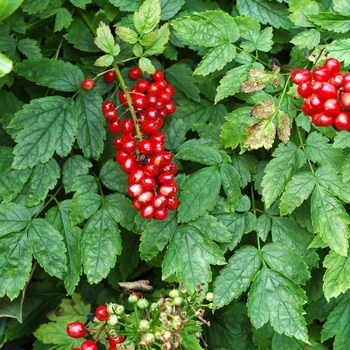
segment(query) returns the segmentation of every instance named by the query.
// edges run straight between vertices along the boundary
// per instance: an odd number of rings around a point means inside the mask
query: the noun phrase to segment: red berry
[[[137,198],[137,199],[142,205],[146,205],[150,204],[154,196],[153,192],[148,190],[141,193]]]
[[[140,212],[142,217],[146,219],[150,219],[153,218],[155,211],[154,207],[151,205],[147,205],[142,207]]]
[[[334,124],[335,128],[340,131],[341,130],[345,130],[350,131],[350,116],[349,112],[341,112],[335,117]]]
[[[158,191],[159,191],[160,194],[162,194],[167,197],[172,197],[177,193],[178,189],[177,184],[175,183],[171,184],[168,184],[160,186]]]
[[[340,102],[336,99],[329,99],[324,102],[324,112],[329,115],[334,116],[335,116],[341,112],[341,106]]]
[[[134,151],[136,149],[137,145],[137,143],[133,137],[129,135],[124,135],[123,138],[121,146],[122,150],[126,153],[130,153]]]
[[[134,157],[130,155],[127,155],[124,160],[121,164],[122,170],[127,173],[131,173],[135,168],[136,166],[136,162]]]
[[[144,115],[145,116],[147,120],[156,120],[159,114],[158,111],[158,109],[154,107],[149,107],[145,110]]]
[[[154,218],[157,220],[163,220],[167,218],[168,216],[168,212],[167,208],[164,208],[160,209],[156,209],[154,213]]]
[[[144,173],[149,176],[151,177],[155,177],[157,176],[159,172],[159,168],[154,164],[147,164],[143,169]]]
[[[321,112],[318,118],[319,118],[318,123],[319,121],[320,126],[325,127],[327,127],[333,125],[334,119],[334,117],[327,114],[323,112]]]
[[[173,210],[177,209],[179,202],[177,197],[173,196],[169,197],[168,196],[168,201],[166,206],[169,210]]]
[[[136,85],[136,89],[140,92],[146,92],[150,85],[149,81],[145,79],[142,79],[138,81]]]
[[[113,347],[115,347],[119,344],[123,343],[124,341],[124,337],[120,335],[121,336],[118,336],[114,338],[112,338],[112,337],[108,339],[109,345]]]
[[[111,83],[115,81],[116,77],[116,72],[113,68],[113,70],[107,71],[104,75],[104,79],[107,83]]]
[[[313,94],[310,98],[310,103],[313,109],[317,111],[321,111],[323,110],[324,102],[317,94]]]
[[[107,100],[103,102],[102,106],[102,110],[103,114],[104,114],[109,111],[114,110],[115,110],[115,106],[116,107],[113,101],[109,100]]]
[[[156,182],[153,177],[146,176],[140,179],[140,184],[143,188],[147,190],[151,190],[155,188],[156,186]]]
[[[127,180],[129,185],[138,184],[140,182],[141,178],[145,176],[144,171],[140,169],[135,169],[128,175],[128,179]]]
[[[130,78],[131,79],[136,80],[140,78],[141,74],[142,73],[140,68],[138,67],[134,67],[130,69],[128,74]]]
[[[104,116],[109,120],[109,121],[114,122],[118,119],[118,112],[115,110],[112,110],[105,112]]]
[[[163,173],[170,173],[175,175],[178,169],[177,165],[173,163],[169,163],[171,164],[168,164],[160,168],[160,172]]]
[[[337,98],[338,94],[338,89],[333,85],[327,82],[323,82],[319,92],[318,91],[318,95],[321,99],[326,100],[334,98]]]
[[[83,80],[81,84],[81,88],[86,91],[92,90],[94,88],[95,84],[94,80],[91,78],[87,78]]]
[[[323,66],[319,66],[319,67],[314,68],[312,72],[313,79],[316,81],[324,82],[328,81],[331,75],[331,73],[328,69]]]
[[[334,73],[331,77],[329,81],[329,83],[330,83],[335,86],[335,87],[340,88],[343,86],[344,82],[344,75],[341,73]]]
[[[173,87],[170,85],[169,85],[165,87],[164,92],[165,92],[171,97],[173,96],[175,91]]]
[[[152,142],[150,140],[142,139],[138,144],[138,149],[141,153],[146,154],[151,154],[152,152]]]
[[[172,114],[176,111],[176,105],[171,101],[169,101],[165,103],[164,107],[164,111],[165,111],[167,115]]]
[[[166,138],[165,134],[164,134],[160,132],[156,133],[150,136],[150,141],[153,142],[165,142]]]
[[[122,90],[121,90],[118,95],[120,101],[122,105],[126,106],[127,108],[128,104],[125,92]]]
[[[305,81],[307,82],[302,82],[298,87],[297,91],[300,96],[304,98],[306,98],[310,96],[314,91],[313,90],[313,85],[311,81]]]
[[[134,94],[133,98],[132,96],[132,100],[133,106],[137,109],[142,110],[147,109],[148,105],[146,99],[144,95],[136,94]]]
[[[154,73],[150,75],[151,79],[155,80],[156,81],[162,79],[164,79],[164,73],[160,70],[156,70],[155,73]]]
[[[165,196],[161,194],[159,194],[154,197],[153,196],[152,202],[152,206],[156,209],[160,209],[164,208],[167,204],[168,202],[168,198]]]
[[[310,71],[306,69],[295,69],[291,74],[291,79],[293,83],[299,85],[299,84],[304,82],[311,81],[312,77],[312,75]]]
[[[116,134],[120,132],[121,128],[121,123],[119,119],[114,120],[116,121],[110,121],[108,124],[108,128],[110,132]]]
[[[164,143],[162,142],[152,142],[152,150],[154,154],[156,154],[163,153],[164,149]]]
[[[328,58],[325,62],[324,67],[332,74],[341,72],[340,71],[341,67],[340,63],[337,59],[333,58]]]
[[[97,307],[96,311],[95,309],[95,314],[96,318],[100,321],[104,321],[108,318],[109,314],[108,315],[107,307],[104,305]]]
[[[66,330],[68,335],[73,338],[81,338],[85,336],[86,332],[86,328],[83,323],[82,323],[78,321],[77,322],[73,322],[67,325]]]
[[[135,199],[134,199],[132,204],[135,209],[139,211],[143,208],[143,205],[139,202],[138,201],[136,197]]]
[[[157,179],[160,184],[171,184],[174,180],[174,174],[168,173],[161,173],[158,177]]]
[[[347,109],[350,108],[350,92],[344,92],[340,94],[340,102],[343,108]]]
[[[81,350],[97,350],[97,346],[95,342],[92,340],[88,340],[84,341],[81,345]]]
[[[143,192],[144,191],[143,187],[140,183],[136,183],[128,187],[128,192],[130,196],[130,197],[134,198],[140,196]]]
[[[134,123],[132,119],[128,118],[127,118],[123,120],[121,124],[121,130],[124,135],[131,135],[134,130]]]

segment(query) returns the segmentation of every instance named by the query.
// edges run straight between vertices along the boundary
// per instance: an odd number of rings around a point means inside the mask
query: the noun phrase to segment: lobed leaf
[[[133,29],[123,26],[118,26],[115,30],[116,34],[119,38],[125,42],[132,44],[133,44],[137,43],[138,39],[138,35]]]
[[[298,46],[301,48],[306,48],[310,50],[318,45],[319,45],[321,38],[320,31],[317,29],[311,28],[313,29],[309,29],[297,34],[291,41],[293,44]]]
[[[29,243],[34,256],[40,265],[49,275],[62,279],[67,270],[67,266],[66,247],[63,241],[63,238],[56,228],[46,220],[41,218],[35,218],[31,223],[27,230]]]
[[[235,209],[241,197],[241,189],[240,191],[241,181],[240,176],[237,170],[233,166],[232,164],[226,163],[222,163],[220,167],[220,174],[223,188],[226,195],[227,201],[233,211]]]
[[[169,25],[168,23],[164,23],[160,28],[153,31],[154,35],[154,40],[152,40],[152,42],[147,45],[144,46],[146,46],[144,54],[149,56],[154,55],[158,55],[162,53],[165,49],[165,45],[168,43],[170,34]]]
[[[246,291],[252,281],[259,270],[261,263],[261,257],[258,250],[252,246],[243,246],[235,252],[229,260],[227,265],[220,271],[220,275],[216,279],[214,283],[214,292],[215,298],[214,302],[220,307],[229,304],[232,300],[237,298],[245,291]]]
[[[102,198],[99,194],[93,193],[83,193],[78,196],[73,198],[73,202],[70,209],[70,213],[69,218],[72,225],[76,225],[81,223],[85,220],[91,217],[100,207],[102,203]]]
[[[212,147],[204,146],[193,147],[185,148],[181,150],[176,154],[175,159],[180,159],[188,161],[197,162],[209,166],[214,165],[218,165],[222,163],[222,158],[219,152]]]
[[[127,194],[127,190],[128,186],[127,182],[127,178],[125,174],[118,163],[111,159],[102,165],[99,175],[99,179],[100,179],[104,186],[111,190]]]
[[[97,47],[101,50],[107,54],[111,56],[116,56],[119,54],[120,50],[119,45],[115,43],[115,40],[112,34],[111,30],[109,26],[102,22],[101,23],[100,21],[99,26],[96,30],[96,37],[94,38],[94,42]]]
[[[332,249],[337,253],[343,256],[347,256],[348,252],[349,242],[348,244],[350,218],[342,204],[335,198],[331,194],[328,190],[319,185],[316,185],[311,198],[311,216],[313,225],[315,232],[319,234],[323,241]]]
[[[307,18],[316,25],[322,27],[320,28],[325,29],[328,31],[333,31],[337,33],[344,33],[350,30],[350,26],[347,15],[345,16],[338,14],[326,12],[320,12],[316,14],[309,14],[308,13]]]
[[[349,51],[350,47],[350,39],[336,39],[330,43],[327,47],[327,51],[329,52],[331,56],[337,59],[341,62],[344,62],[344,65],[348,66],[350,63],[350,58],[346,53]]]
[[[138,11],[133,14],[133,20],[135,27],[141,36],[146,33],[150,32],[156,27],[160,20],[160,15],[161,11],[160,0],[145,0],[140,7]]]
[[[212,166],[201,169],[192,174],[183,181],[181,185],[180,204],[178,208],[178,221],[184,223],[195,219],[213,209],[218,199],[221,185],[221,180],[218,168],[217,166]]]
[[[13,232],[17,232],[21,231],[30,223],[31,217],[29,210],[21,205],[10,202],[11,203],[2,202],[0,205],[0,237],[8,234]]]
[[[13,166],[16,169],[25,169],[29,167],[33,167],[40,162],[45,163],[53,157],[54,152],[61,156],[65,156],[70,152],[77,129],[76,113],[70,101],[60,96],[52,96],[31,100],[30,104],[24,105],[22,110],[16,113],[9,126],[11,128],[21,129],[16,136],[16,140],[17,144],[14,149],[15,156]]]
[[[185,2],[185,0],[161,0],[161,20],[166,21],[164,20],[168,20],[175,16],[177,12],[179,12],[182,6]]]
[[[269,321],[276,332],[285,334],[290,337],[294,337],[308,343],[308,334],[306,326],[306,322],[303,316],[304,312],[302,306],[307,300],[304,290],[296,284],[276,271],[263,267],[256,276],[249,292],[247,305],[248,309],[248,314],[253,325],[257,328],[259,328]]]
[[[177,228],[171,240],[164,258],[162,266],[162,278],[164,279],[176,273],[179,283],[184,282],[189,292],[193,293],[197,285],[202,283],[211,281],[211,277],[210,264],[219,265],[225,264],[225,260],[220,250],[212,240],[200,233],[199,230],[187,224],[183,224]]]

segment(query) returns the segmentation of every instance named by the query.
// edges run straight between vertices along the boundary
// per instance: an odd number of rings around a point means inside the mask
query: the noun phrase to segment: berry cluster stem
[[[125,83],[118,66],[115,61],[114,63],[113,61],[113,67],[116,72],[117,76],[119,82],[121,87],[125,94],[132,119],[134,123],[136,133],[136,137],[140,140],[142,140],[142,134],[140,129],[135,111],[132,102],[130,94]]]

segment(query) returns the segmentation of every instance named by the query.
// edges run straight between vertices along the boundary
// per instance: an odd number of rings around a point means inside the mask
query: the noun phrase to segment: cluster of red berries
[[[164,145],[166,137],[160,130],[163,125],[163,119],[170,114],[175,113],[176,107],[172,99],[175,90],[164,78],[164,73],[158,69],[151,77],[151,81],[141,78],[141,70],[137,67],[133,67],[129,72],[129,77],[134,80],[138,80],[135,86],[130,89],[131,102],[135,111],[142,138],[137,134],[133,119],[128,117],[120,122],[114,102],[109,100],[102,103],[102,113],[108,120],[108,129],[115,134],[122,132],[122,136],[117,136],[114,141],[114,146],[117,151],[116,160],[128,177],[128,193],[133,199],[133,205],[135,209],[140,211],[142,217],[147,219],[154,218],[160,221],[168,217],[168,210],[175,210],[179,204],[176,195],[178,188],[174,178],[178,168],[172,161],[172,154],[164,149]],[[121,90],[119,94],[119,100],[123,106],[128,107],[128,100],[125,92]]]
[[[304,114],[311,117],[312,123],[317,126],[333,126],[338,130],[345,130],[350,131],[350,73],[343,74],[340,70],[341,68],[340,62],[334,58],[328,58],[322,66],[319,66],[310,71],[306,69],[298,69],[293,71],[291,75],[291,80],[298,85],[298,92],[299,96],[305,98],[301,108]]]

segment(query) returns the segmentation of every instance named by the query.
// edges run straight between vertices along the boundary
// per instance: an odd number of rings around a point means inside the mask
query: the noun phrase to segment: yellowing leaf
[[[256,123],[250,126],[245,129],[247,136],[244,143],[244,147],[245,147],[251,150],[256,149],[263,147],[267,150],[271,148],[274,142],[276,133],[276,126],[274,122],[269,119],[267,120],[263,120]]]

